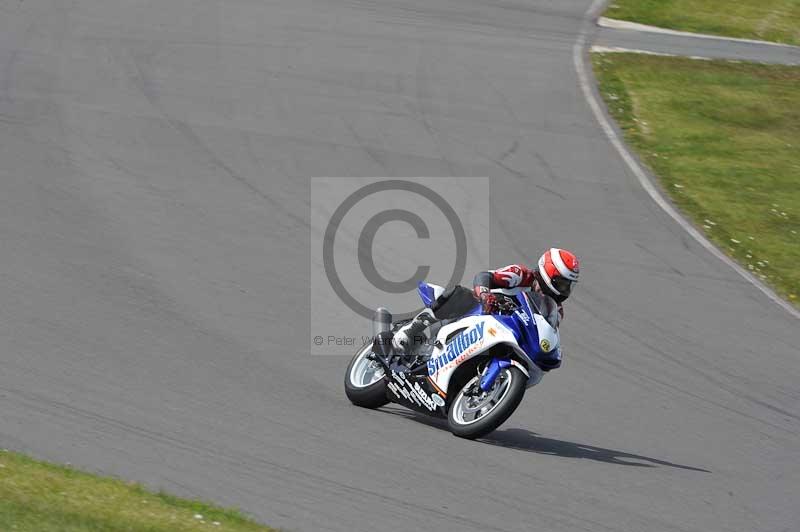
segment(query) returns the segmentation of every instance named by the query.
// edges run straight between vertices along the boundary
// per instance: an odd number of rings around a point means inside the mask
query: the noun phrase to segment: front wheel
[[[478,387],[480,376],[474,377],[461,388],[451,404],[448,413],[448,425],[450,430],[454,435],[469,439],[479,438],[493,431],[509,418],[518,406],[524,395],[527,378],[519,368],[511,366],[501,371],[490,390],[483,392]]]
[[[347,367],[344,383],[347,397],[355,405],[372,409],[381,407],[389,402],[386,396],[386,384],[384,378],[385,373],[382,367],[378,362],[370,360],[367,356],[372,352],[372,344],[367,344],[357,352]]]

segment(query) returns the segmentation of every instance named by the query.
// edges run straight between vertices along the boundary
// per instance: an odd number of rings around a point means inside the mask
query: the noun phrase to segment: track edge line
[[[596,20],[597,25],[605,28],[639,32],[642,33],[655,33],[674,36],[705,39],[759,45],[792,48],[798,48],[797,46],[789,44],[770,41],[725,36],[676,30],[618,19],[599,16]]]
[[[595,92],[597,89],[593,73],[590,75],[586,65],[589,49],[588,35],[591,26],[597,22],[603,9],[609,0],[594,0],[584,15],[584,19],[577,38],[573,46],[573,60],[582,92],[598,123],[616,150],[652,200],[704,248],[731,268],[794,318],[800,320],[800,311],[779,296],[770,288],[753,276],[718,248],[695,228],[664,196],[657,188],[655,180],[639,163],[629,150],[607,115]]]

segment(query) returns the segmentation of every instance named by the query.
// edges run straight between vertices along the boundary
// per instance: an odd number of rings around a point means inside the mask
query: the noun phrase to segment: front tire
[[[366,358],[372,351],[372,344],[367,344],[357,352],[347,367],[344,382],[345,392],[349,400],[355,405],[366,408],[375,409],[390,403],[386,396],[386,384],[382,367],[377,363]]]
[[[463,385],[451,403],[448,412],[448,425],[451,432],[456,436],[469,439],[475,439],[483,436],[493,431],[509,418],[516,409],[524,396],[527,378],[519,368],[512,366],[502,369],[489,392],[468,393],[479,382],[480,376],[475,377]]]

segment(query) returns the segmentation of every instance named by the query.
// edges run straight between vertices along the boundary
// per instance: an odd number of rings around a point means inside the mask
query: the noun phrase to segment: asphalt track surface
[[[792,46],[777,46],[768,44],[696,37],[606,27],[602,27],[598,29],[594,45],[604,47],[616,47],[660,53],[716,59],[727,59],[791,65],[800,65],[800,47]]]
[[[578,85],[571,52],[589,6],[587,1],[321,0],[0,1],[0,445],[243,509],[266,523],[295,530],[584,530],[797,531],[800,476],[800,328],[797,321],[697,244],[647,196],[601,131]],[[583,282],[570,304],[564,330],[567,362],[531,392],[508,423],[484,442],[463,441],[397,407],[376,413],[349,406],[341,384],[344,358],[308,356],[308,200],[310,175],[480,175],[492,177],[492,252],[497,262],[530,261],[550,243],[570,246],[583,257]]]

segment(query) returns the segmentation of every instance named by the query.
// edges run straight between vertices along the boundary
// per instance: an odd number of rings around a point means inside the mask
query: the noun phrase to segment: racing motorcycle
[[[496,314],[484,315],[479,304],[459,318],[434,324],[430,340],[410,355],[394,352],[391,341],[394,333],[409,320],[392,323],[391,316],[385,309],[380,309],[376,315],[377,330],[373,341],[362,347],[353,357],[346,370],[345,389],[347,397],[354,405],[375,409],[392,402],[425,414],[446,419],[450,430],[455,436],[474,439],[492,432],[510,417],[520,403],[527,389],[537,384],[544,374],[537,360],[561,360],[558,304],[551,297],[526,289],[495,289],[501,306]],[[443,287],[421,281],[417,290],[427,308],[445,291]]]

